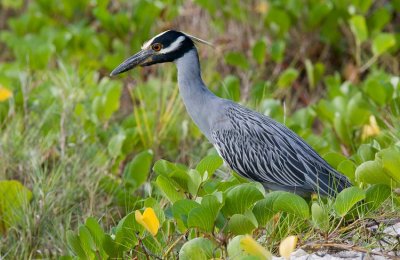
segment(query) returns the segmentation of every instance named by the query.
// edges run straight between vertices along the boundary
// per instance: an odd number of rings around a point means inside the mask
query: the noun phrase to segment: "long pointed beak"
[[[147,62],[150,57],[154,54],[154,50],[142,50],[139,52],[127,59],[123,62],[116,68],[110,73],[110,76],[114,76],[132,69],[139,65],[141,65]]]

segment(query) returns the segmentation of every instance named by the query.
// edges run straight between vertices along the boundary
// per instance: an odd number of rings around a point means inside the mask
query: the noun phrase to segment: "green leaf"
[[[328,212],[324,207],[320,206],[317,202],[314,202],[311,207],[312,217],[313,224],[319,229],[324,232],[326,232],[330,229],[329,216]]]
[[[179,259],[182,260],[191,260],[195,258],[197,260],[207,260],[213,258],[214,258],[214,254],[215,246],[211,241],[205,238],[199,237],[191,240],[185,243],[180,250],[179,255]]]
[[[284,192],[278,196],[275,200],[274,202],[273,209],[275,212],[278,211],[283,211],[294,215],[304,219],[308,219],[309,217],[309,208],[307,203],[304,199],[297,195],[292,193],[286,192]]]
[[[187,185],[188,185],[188,191],[193,195],[197,195],[198,190],[202,182],[202,179],[200,173],[196,170],[190,169],[192,170],[189,170],[187,174],[188,174],[189,178]]]
[[[343,190],[338,194],[335,201],[333,205],[335,209],[339,216],[343,217],[347,215],[350,210],[359,202],[365,199],[366,195],[365,191],[357,187],[351,187]]]
[[[387,33],[380,33],[373,39],[372,46],[372,50],[375,56],[378,56],[389,50],[391,47],[395,46],[396,42],[395,36],[393,34]]]
[[[382,184],[377,184],[370,187],[366,190],[366,200],[365,198],[366,205],[370,211],[377,209],[389,198],[391,194],[391,190],[389,186]]]
[[[231,259],[235,260],[244,259],[248,259],[244,257],[250,257],[248,256],[250,255],[243,251],[242,247],[240,246],[240,242],[244,235],[238,235],[240,236],[235,236],[234,238],[230,240],[227,247],[227,252],[230,260]]]
[[[150,236],[146,236],[142,241],[147,250],[148,250],[159,257],[160,260],[162,252],[163,251],[164,241],[158,241],[158,238],[156,237]]]
[[[277,40],[279,41],[274,41],[271,46],[270,52],[272,60],[279,63],[282,62],[284,57],[286,45],[285,41],[281,40]]]
[[[205,157],[198,163],[196,169],[201,175],[203,177],[206,171],[208,173],[208,177],[211,177],[214,173],[223,163],[223,162],[222,158],[218,155],[209,155]]]
[[[350,27],[356,39],[357,44],[359,45],[368,39],[368,31],[364,17],[360,15],[356,15],[356,16],[351,17],[349,21],[350,25]]]
[[[253,230],[257,227],[251,219],[247,216],[240,214],[234,214],[229,220],[228,225],[229,231],[236,235],[251,234]]]
[[[255,216],[260,227],[266,226],[269,220],[273,217],[275,213],[273,209],[273,205],[275,201],[280,195],[284,193],[283,191],[275,191],[267,194],[264,199],[257,201],[253,209],[253,213]]]
[[[94,241],[87,227],[83,226],[80,226],[79,229],[79,237],[81,244],[82,249],[86,252],[86,255],[91,256],[96,249],[96,246]]]
[[[138,187],[144,183],[147,179],[151,168],[151,164],[153,159],[153,153],[151,150],[147,150],[140,153],[133,158],[126,166],[124,170],[124,174],[123,174],[125,182],[129,183],[130,184],[134,187]]]
[[[103,240],[104,242],[104,237],[105,235],[103,230],[98,223],[93,217],[88,217],[85,223],[85,224],[91,235],[95,244],[98,249],[102,248]]]
[[[288,68],[281,74],[278,80],[277,85],[280,88],[287,88],[291,86],[296,79],[298,77],[299,73],[296,69],[292,68]]]
[[[349,178],[352,182],[355,181],[355,174],[356,166],[353,161],[347,159],[343,161],[338,165],[337,170],[341,173],[342,173]]]
[[[75,255],[82,259],[87,259],[88,257],[86,254],[85,250],[82,248],[81,243],[81,242],[78,235],[74,234],[73,231],[69,230],[66,233],[66,239],[69,246]]]
[[[207,195],[203,197],[201,206],[192,209],[189,214],[187,224],[188,222],[188,227],[197,227],[207,232],[212,232],[217,215],[222,205],[214,195]]]
[[[137,223],[135,219],[135,212],[131,212],[131,213],[124,217],[118,224],[116,228],[115,237],[115,243],[118,244],[121,249],[121,251],[126,251],[130,249],[131,249],[138,244],[138,240],[136,236],[136,232],[138,232],[143,231],[143,230],[142,226]]]
[[[251,208],[254,204],[257,201],[264,198],[263,194],[261,193],[259,189],[252,184],[247,183],[236,186],[227,192],[226,196],[225,203],[223,210],[228,215],[232,215],[238,213],[243,214],[246,210]]]
[[[257,62],[260,65],[264,63],[266,55],[266,52],[267,46],[265,41],[261,39],[262,40],[258,40],[253,46],[252,51],[253,57]]]
[[[332,167],[337,168],[342,161],[346,160],[346,158],[343,154],[336,152],[329,152],[325,154],[324,153],[323,157]]]
[[[347,105],[347,125],[349,126],[356,127],[361,126],[368,122],[369,117],[371,113],[370,110],[369,104],[366,102],[361,93],[357,93],[359,94],[354,95],[349,101]]]
[[[120,155],[121,153],[122,146],[125,140],[126,136],[123,132],[120,132],[112,137],[109,142],[108,147],[108,152],[112,157],[116,157]]]
[[[357,182],[361,182],[371,184],[385,184],[390,186],[392,181],[390,177],[383,168],[382,163],[379,161],[366,161],[357,167],[355,173],[356,178]]]
[[[156,180],[156,183],[158,187],[161,191],[168,199],[171,203],[175,203],[175,202],[184,198],[185,197],[183,192],[177,187],[173,183],[171,179],[162,175],[159,175]]]
[[[238,102],[239,100],[240,102],[240,81],[238,77],[232,75],[228,75],[223,81],[222,84],[226,93],[227,93],[226,98],[228,98]]]
[[[381,158],[383,167],[389,175],[389,176],[393,178],[393,180],[400,184],[400,151],[395,148],[388,148],[380,151],[377,155],[378,158]]]
[[[190,211],[195,208],[200,207],[200,204],[192,200],[186,199],[181,199],[183,200],[179,200],[174,203],[171,209],[174,217],[177,220],[181,220],[184,224],[187,228],[188,226],[187,221]]]
[[[225,55],[225,60],[227,64],[238,67],[241,69],[246,70],[248,70],[250,66],[247,59],[243,53],[239,52],[231,52]]]
[[[286,11],[286,10],[281,9],[274,6],[271,6],[268,11],[268,13],[265,20],[266,25],[268,25],[272,31],[276,32],[280,37],[284,36],[287,32],[289,29],[291,25],[291,21],[290,17]]]
[[[4,180],[0,182],[0,234],[6,232],[9,227],[16,225],[22,221],[25,214],[24,209],[26,208],[32,197],[32,192],[20,183],[20,182],[13,180]]]

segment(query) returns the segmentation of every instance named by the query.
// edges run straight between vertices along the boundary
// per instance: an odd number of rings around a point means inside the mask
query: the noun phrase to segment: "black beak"
[[[132,69],[139,65],[145,64],[145,63],[149,61],[148,59],[154,54],[154,50],[141,50],[141,51],[127,59],[123,62],[116,68],[110,73],[110,76],[114,76]]]

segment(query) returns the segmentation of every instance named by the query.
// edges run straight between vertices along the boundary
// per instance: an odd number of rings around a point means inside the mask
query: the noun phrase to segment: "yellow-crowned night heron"
[[[181,96],[188,112],[195,123],[214,146],[220,155],[230,167],[242,176],[261,183],[268,189],[291,191],[304,196],[308,195],[314,192],[324,195],[333,195],[351,185],[347,177],[336,171],[323,159],[302,139],[288,128],[266,116],[246,108],[229,100],[220,98],[209,91],[202,80],[198,55],[194,42],[208,43],[200,39],[178,31],[169,30],[154,37],[144,44],[141,51],[126,60],[111,72],[111,76],[127,71],[137,66],[148,66],[154,64],[168,62],[174,62],[178,70],[178,83]]]

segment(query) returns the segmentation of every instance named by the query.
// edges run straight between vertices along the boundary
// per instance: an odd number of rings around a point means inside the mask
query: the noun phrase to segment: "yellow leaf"
[[[271,253],[254,240],[250,235],[245,235],[240,241],[240,245],[243,251],[252,256],[256,256],[260,259],[268,260],[273,258],[272,257]]]
[[[146,229],[154,236],[156,236],[160,225],[159,221],[153,209],[151,208],[146,208],[143,214],[143,216],[139,210],[135,210],[135,217],[136,221]]]
[[[9,90],[1,86],[0,87],[0,102],[8,100],[12,95],[12,92]]]
[[[281,241],[279,248],[279,251],[280,255],[286,259],[288,259],[290,258],[290,254],[295,250],[297,243],[298,239],[297,236],[290,236]]]
[[[380,129],[376,121],[376,119],[372,114],[369,119],[369,123],[368,125],[364,125],[362,131],[361,138],[363,141],[370,137],[372,137],[377,135],[380,133]]]

